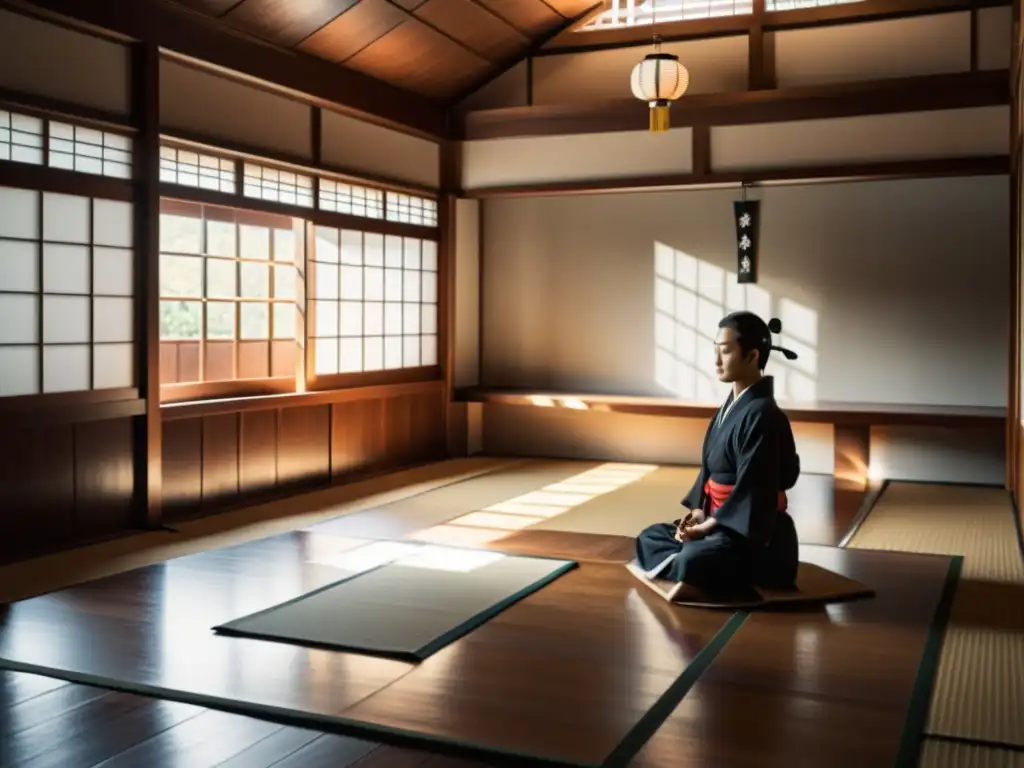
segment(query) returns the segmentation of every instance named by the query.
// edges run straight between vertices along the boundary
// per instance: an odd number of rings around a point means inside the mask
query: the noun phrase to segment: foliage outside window
[[[301,309],[297,265],[302,260],[303,222],[291,217],[165,200],[160,207],[160,308],[161,378],[164,384],[237,381],[251,379],[294,379],[298,355],[296,339]]]

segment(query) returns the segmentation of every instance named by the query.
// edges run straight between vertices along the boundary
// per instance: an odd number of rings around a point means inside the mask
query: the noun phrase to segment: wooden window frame
[[[80,178],[98,179],[123,184],[130,184],[134,181],[133,177],[136,131],[132,126],[103,119],[80,116],[69,110],[57,111],[36,106],[0,89],[0,110],[35,118],[42,121],[41,146],[42,163],[37,164],[1,159],[0,163],[25,168],[35,168],[59,174],[68,174]],[[114,134],[131,141],[127,164],[129,168],[129,177],[123,177],[50,166],[51,138],[51,123],[69,125],[74,128],[80,128]],[[37,99],[27,99],[31,102]]]
[[[437,271],[438,290],[437,315],[438,362],[432,365],[395,368],[371,371],[349,372],[317,375],[316,371],[315,350],[315,314],[312,310],[316,268],[316,240],[315,231],[318,225],[310,222],[307,229],[307,259],[306,263],[307,277],[306,350],[307,391],[321,391],[391,384],[403,384],[443,380],[443,367],[441,363],[442,348],[441,343],[444,331],[442,316],[443,307],[441,286],[444,273],[444,264],[440,251],[440,242],[432,238],[419,237],[415,239],[433,241],[438,248]],[[329,224],[323,226],[367,233],[369,229],[356,227],[339,227]]]
[[[205,222],[213,220],[230,221],[236,228],[236,252],[234,256],[217,255],[206,252],[180,255],[199,260],[202,265],[202,295],[195,297],[160,296],[159,300],[196,302],[204,307],[201,332],[197,339],[160,339],[161,355],[175,342],[198,344],[198,381],[161,383],[161,403],[177,402],[208,398],[219,398],[302,392],[302,323],[297,317],[293,339],[274,339],[274,304],[294,304],[298,314],[304,315],[303,290],[298,288],[304,256],[305,223],[288,216],[161,197],[161,214],[180,215],[204,221],[202,237],[206,237]],[[234,334],[230,339],[207,338],[205,309],[208,304],[221,302],[234,304],[259,303],[268,305],[268,337],[264,339],[242,339],[240,330],[241,312],[236,310]],[[238,252],[240,238],[238,228],[248,223],[260,227],[292,228],[296,238],[297,248],[294,262],[274,260],[272,252],[267,260],[248,258]],[[293,372],[287,376],[270,376],[238,379],[240,358],[244,341],[267,342],[267,370],[272,373],[275,342],[293,343],[295,347]],[[236,264],[236,297],[208,297],[206,287],[206,272],[209,261],[230,262]],[[266,264],[270,281],[268,298],[247,299],[237,295],[241,289],[240,267],[246,263]],[[217,346],[230,343],[232,378],[204,381],[208,347],[212,341]],[[291,265],[296,269],[296,295],[282,301],[273,296],[274,288],[273,267]],[[161,250],[161,259],[166,254]]]
[[[234,161],[235,191],[229,193],[160,181],[160,197],[183,203],[205,205],[263,214],[274,214],[304,220],[306,224],[304,257],[297,266],[302,302],[303,328],[296,331],[297,343],[306,353],[298,355],[302,369],[294,379],[260,379],[161,386],[161,404],[168,404],[210,399],[243,399],[247,397],[344,389],[443,380],[444,368],[441,358],[446,347],[445,303],[448,299],[444,289],[448,266],[441,254],[440,194],[432,195],[423,190],[378,183],[326,170],[289,163],[246,152],[224,149],[208,143],[162,135],[160,145]],[[316,226],[320,226],[434,241],[438,248],[438,364],[429,366],[315,376],[308,309],[312,276],[310,272]],[[308,175],[313,179],[313,208],[248,197],[243,194],[244,167],[247,163],[277,170]],[[381,191],[383,207],[381,218],[325,211],[320,208],[320,183],[322,179]],[[388,220],[388,192],[435,201],[438,211],[436,226],[424,226]]]
[[[128,125],[105,120],[80,116],[70,109],[50,109],[27,103],[37,100],[13,96],[8,92],[0,90],[0,109],[30,116],[43,120],[43,163],[39,164],[0,160],[0,186],[29,190],[41,193],[54,193],[137,204],[134,180],[50,167],[48,163],[49,120],[107,131],[134,138],[137,132]],[[0,417],[18,419],[29,416],[40,424],[60,417],[57,412],[76,411],[103,406],[117,406],[139,400],[140,392],[137,386],[71,392],[45,393],[0,397]],[[135,345],[139,343],[138,329],[134,328]]]

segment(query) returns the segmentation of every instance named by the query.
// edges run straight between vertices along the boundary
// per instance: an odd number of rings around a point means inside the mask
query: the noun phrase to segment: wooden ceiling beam
[[[402,131],[432,138],[444,138],[447,132],[446,109],[424,97],[362,74],[307,55],[286,51],[230,29],[207,17],[159,0],[103,0],[99,2],[82,2],[78,0],[32,0],[21,4],[27,9],[36,8],[138,41],[145,41],[187,58],[199,65],[252,78],[318,106],[326,107]]]
[[[733,125],[979,107],[1008,104],[1010,91],[1008,70],[937,75],[844,84],[687,96],[672,107],[672,127],[702,125]],[[612,131],[647,130],[649,118],[646,105],[633,98],[604,102],[506,108],[470,111],[464,116],[461,134],[463,140],[608,132]]]
[[[681,190],[691,188],[737,187],[743,185],[797,184],[850,181],[873,181],[920,178],[944,178],[962,176],[1006,175],[1010,170],[1009,155],[997,155],[854,163],[733,171],[696,171],[692,173],[635,177],[624,177],[472,188],[461,191],[460,195],[469,199],[575,196],[584,195]]]
[[[766,11],[756,20],[752,14],[687,20],[649,25],[577,32],[571,26],[549,40],[536,55],[543,56],[599,50],[648,44],[655,32],[666,42],[746,34],[759,23],[765,31],[796,29],[943,13],[972,11],[984,7],[1011,6],[1011,0],[863,0],[856,2],[780,11]]]

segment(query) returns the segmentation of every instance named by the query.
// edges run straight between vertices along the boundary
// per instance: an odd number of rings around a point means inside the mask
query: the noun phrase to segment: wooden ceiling
[[[595,6],[601,0],[171,0],[180,5],[282,47],[319,57],[445,104],[454,102],[508,67]]]

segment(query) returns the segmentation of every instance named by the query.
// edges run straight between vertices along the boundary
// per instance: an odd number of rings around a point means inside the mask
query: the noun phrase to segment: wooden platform
[[[907,744],[916,745],[920,727],[915,687],[934,617],[944,599],[951,558],[804,546],[803,557],[876,587],[877,599],[810,613],[750,616],[673,607],[640,589],[618,562],[600,562],[604,553],[620,551],[624,542],[556,533],[544,555],[571,556],[574,550],[592,553],[590,562],[514,606],[420,665],[213,635],[209,628],[222,620],[294,597],[340,577],[336,569],[317,563],[326,552],[350,550],[364,542],[299,532],[132,571],[12,605],[0,615],[0,655],[8,669],[48,674],[80,683],[94,683],[310,728],[338,731],[367,742],[417,747],[494,762],[507,754],[545,759],[549,764],[673,766],[688,762],[724,766],[746,764],[756,754],[758,764],[893,765],[907,727]]]
[[[782,401],[780,405],[793,422],[822,423],[843,426],[888,425],[960,428],[973,427],[1002,427],[1005,423],[1007,409],[999,407],[943,406],[879,403],[828,402],[824,401],[792,403]],[[709,419],[718,411],[720,403],[692,402],[666,397],[622,396],[575,392],[473,387],[458,390],[459,400],[470,402],[555,408],[559,407],[600,412],[632,413],[641,415]]]

